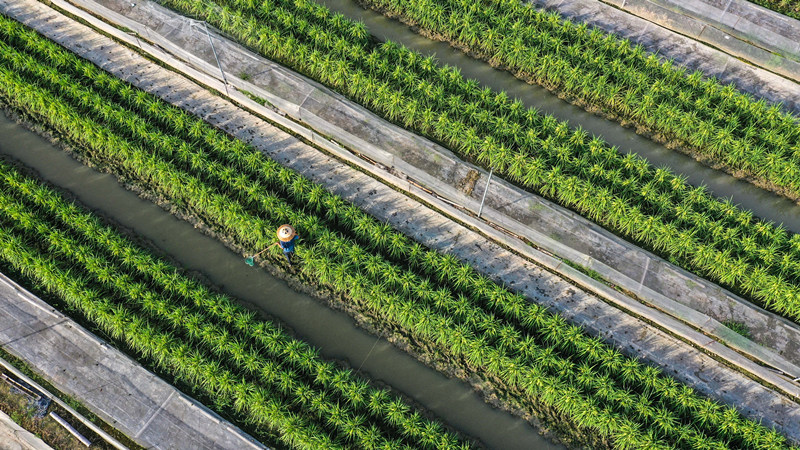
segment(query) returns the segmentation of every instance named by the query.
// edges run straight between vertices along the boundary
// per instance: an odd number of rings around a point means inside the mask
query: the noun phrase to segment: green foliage
[[[715,79],[703,80],[700,73],[689,74],[682,68],[675,68],[671,61],[663,62],[655,55],[645,53],[642,48],[583,24],[575,24],[555,14],[537,10],[520,0],[489,0],[478,2],[467,0],[368,0],[366,4],[419,24],[422,28],[500,64],[517,75],[586,102],[590,106],[603,109],[623,120],[636,122],[639,126],[675,140],[715,160],[789,190],[796,195],[800,194],[800,174],[797,151],[800,147],[800,129],[797,119],[737,91],[732,85],[722,86]]]
[[[357,307],[395,324],[412,338],[435,346],[465,369],[503,383],[522,405],[534,400],[622,447],[713,447],[778,448],[786,443],[779,435],[703,397],[656,370],[627,357],[559,317],[489,281],[453,257],[427,250],[317,185],[177,109],[114,78],[12,22],[0,18],[0,97],[56,130],[87,157],[103,161],[109,169],[149,187],[240,244],[259,249],[272,241],[272,231],[279,223],[294,223],[305,241],[297,250],[304,273],[345,294]],[[87,317],[163,367],[213,393],[257,423],[278,430],[289,445],[439,448],[465,446],[434,422],[428,422],[393,397],[318,359],[312,348],[283,336],[279,328],[254,319],[226,299],[181,276],[175,268],[138,249],[87,213],[5,167],[2,171],[0,256],[85,313]],[[282,6],[311,11],[306,27],[323,19],[317,36],[344,29],[349,41],[369,43],[362,30],[309,3],[297,0]],[[586,201],[580,190],[592,185],[534,164],[537,183],[551,183],[554,195]],[[708,199],[702,191],[689,190],[663,172],[655,172],[652,189],[661,183],[687,195],[687,209]],[[436,67],[432,60],[399,54],[420,71],[457,84],[459,78]],[[559,135],[571,136],[566,126],[512,106],[509,110]],[[579,133],[569,139],[586,144],[596,158],[609,158],[617,153]],[[503,156],[502,141],[486,136],[475,146]],[[648,173],[651,169],[639,159],[623,159],[625,173]],[[785,233],[754,223],[755,232],[792,243]],[[480,102],[508,101],[484,90]],[[573,158],[567,147],[554,146],[559,159]],[[751,220],[731,207],[724,210],[751,226]],[[623,207],[610,193],[604,196],[609,208]],[[299,27],[291,14],[280,18]],[[643,225],[658,226],[642,216]],[[716,261],[714,252],[703,255]],[[264,14],[277,14],[272,6]]]
[[[65,201],[52,191],[25,178],[3,165],[0,174],[8,191],[14,191],[35,205],[26,205],[4,193],[0,193],[1,216],[7,230],[17,230],[37,242],[42,255],[52,254],[76,276],[80,271],[102,289],[125,302],[126,313],[149,320],[154,328],[161,324],[166,333],[190,343],[191,347],[227,362],[226,366],[231,375],[214,375],[216,381],[215,394],[231,393],[230,402],[243,402],[247,400],[236,396],[236,379],[250,390],[267,388],[281,401],[302,413],[295,421],[310,415],[330,426],[340,429],[340,435],[364,448],[399,447],[402,443],[386,437],[384,417],[394,399],[384,391],[372,388],[349,371],[320,360],[315,349],[284,334],[279,327],[257,319],[223,295],[213,293],[180,273],[176,268],[154,257],[73,204]],[[458,447],[455,437],[443,432],[439,425],[426,422],[422,440],[435,439],[438,446]],[[291,443],[304,433],[314,432],[317,442],[332,444],[310,424],[282,436]],[[420,420],[406,414],[396,420],[397,431],[413,438],[407,426]],[[151,350],[147,356],[164,366],[169,357]],[[318,377],[322,373],[335,374],[335,378]],[[354,424],[364,422],[365,417],[371,417],[374,423]],[[55,224],[41,219],[52,216]],[[71,237],[70,228],[81,237]],[[14,241],[14,234],[8,234],[9,243]],[[379,400],[368,404],[368,397]],[[104,329],[113,335],[125,335]],[[254,423],[265,423],[251,417]]]
[[[456,69],[438,66],[435,61],[396,44],[351,37],[363,25],[348,21],[309,0],[291,1],[272,0],[258,4],[237,0],[166,0],[167,5],[206,20],[265,55],[323,82],[387,117],[443,143],[466,158],[471,159],[522,186],[574,210],[695,273],[708,278],[791,320],[800,321],[800,248],[782,227],[754,219],[751,214],[710,196],[702,187],[693,189],[666,169],[654,168],[636,155],[621,155],[598,138],[591,138],[582,130],[571,130],[566,123],[524,108],[521,103],[463,78]],[[474,2],[451,0],[453,12],[466,7],[468,14],[436,15],[438,1],[406,2],[431,15],[430,21],[451,17],[457,23],[483,17],[500,3],[506,12],[490,16],[507,27],[525,29],[534,23],[551,31],[537,32],[544,49],[566,49],[565,39],[577,39],[585,45],[594,43],[625,60],[614,72],[624,74],[628,64],[637,72],[627,75],[644,93],[623,96],[641,104],[631,108],[646,118],[657,108],[656,94],[669,99],[683,99],[694,116],[703,111],[702,105],[724,105],[725,114],[711,109],[706,115],[722,122],[734,114],[745,115],[723,125],[735,131],[743,128],[737,125],[757,121],[745,127],[755,140],[756,150],[741,150],[742,155],[759,156],[750,166],[763,170],[769,167],[763,150],[783,141],[785,155],[799,155],[800,131],[795,119],[761,102],[752,102],[734,90],[695,74],[689,76],[646,55],[642,49],[562,21],[558,16],[519,6],[515,0]],[[545,53],[543,58],[554,62],[533,67],[550,76],[577,70],[579,66]],[[691,119],[686,127],[699,130],[698,142],[712,142],[715,135],[727,136],[728,131],[720,132],[710,123],[694,124]],[[644,73],[651,73],[699,91],[691,96],[680,95],[664,81],[650,83]],[[793,164],[775,170],[785,176],[800,172],[800,166]],[[490,47],[499,48],[509,34],[494,30],[497,42]],[[770,137],[771,129],[779,130],[783,137]],[[592,51],[574,51],[575,55],[592,55]],[[525,19],[510,20],[520,13]],[[718,149],[731,147],[717,143]]]

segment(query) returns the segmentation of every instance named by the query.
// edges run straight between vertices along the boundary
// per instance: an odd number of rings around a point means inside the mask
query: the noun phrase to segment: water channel
[[[778,223],[783,223],[786,228],[800,234],[800,206],[787,199],[761,189],[717,170],[704,166],[690,157],[668,149],[618,124],[594,115],[559,98],[543,88],[523,82],[507,72],[492,68],[489,64],[472,58],[442,42],[433,41],[414,32],[407,26],[398,21],[389,19],[371,10],[365,10],[353,0],[316,0],[329,8],[355,20],[363,21],[371,33],[381,40],[392,40],[427,55],[434,54],[440,63],[458,67],[464,77],[476,79],[483,85],[498,91],[503,90],[512,98],[517,98],[527,106],[569,122],[572,127],[582,126],[588,133],[601,137],[624,153],[636,153],[657,167],[668,167],[675,173],[684,175],[693,186],[705,185],[717,197],[730,198],[742,208],[750,210],[757,216]]]
[[[545,439],[526,421],[489,405],[467,384],[447,377],[421,363],[383,339],[378,339],[357,327],[348,315],[331,309],[308,296],[295,291],[263,270],[247,266],[241,255],[235,254],[218,241],[205,235],[190,224],[176,218],[156,205],[121,187],[113,176],[101,173],[78,162],[39,136],[15,123],[4,114],[0,113],[0,155],[9,156],[38,172],[41,177],[56,186],[70,192],[82,203],[93,210],[112,219],[146,239],[186,269],[201,272],[214,284],[249,307],[277,318],[292,328],[298,337],[319,348],[325,358],[341,360],[405,394],[455,428],[479,439],[490,448],[551,450],[564,447],[554,445]]]

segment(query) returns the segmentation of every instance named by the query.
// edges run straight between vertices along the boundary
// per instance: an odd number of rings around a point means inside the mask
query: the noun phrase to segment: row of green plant
[[[73,251],[78,253],[80,263],[94,269],[94,276],[103,280],[114,280],[114,287],[119,289],[119,276],[115,276],[99,263],[90,259],[87,255],[89,251],[69,242],[64,242],[64,237],[58,236],[56,238],[50,237],[44,238],[49,240],[58,239],[55,244],[60,244],[57,249],[63,253],[67,247],[73,246]],[[170,311],[168,307],[157,302],[158,298],[148,294],[142,286],[126,286],[122,287],[125,293],[125,297],[133,300],[146,301],[151,305],[146,305],[142,308],[159,311],[164,314]],[[7,224],[15,223],[34,230],[40,230],[44,227],[33,219],[33,214],[26,217],[22,215],[9,202],[0,202],[4,209],[11,216]],[[171,320],[168,326],[175,327],[182,323],[188,323],[189,329],[194,329],[196,321],[184,314],[174,314],[168,316]],[[217,338],[204,338],[209,341],[217,348],[218,343]],[[177,182],[189,180],[185,178],[175,177]],[[200,327],[203,332],[208,325],[200,323]],[[301,218],[295,216],[296,220]],[[298,223],[306,223],[301,221]]]
[[[349,371],[320,360],[316,350],[287,336],[279,327],[259,320],[224,296],[216,294],[181,274],[166,262],[156,259],[89,215],[51,191],[28,180],[4,166],[0,174],[4,178],[6,190],[0,194],[2,217],[6,230],[29,242],[28,249],[54,255],[59,264],[70,269],[73,276],[92,280],[96,287],[113,298],[133,316],[146,321],[154,328],[187,342],[221,372],[207,374],[216,384],[215,395],[227,394],[229,398],[237,383],[251,391],[261,389],[282,405],[282,409],[298,415],[293,420],[299,431],[281,430],[281,421],[271,424],[268,418],[246,415],[249,423],[275,425],[285,442],[297,446],[308,440],[309,448],[350,442],[360,448],[460,448],[455,436],[443,431],[440,425],[425,419],[406,404],[386,391],[373,388]],[[39,204],[34,206],[6,193],[18,190],[18,195]],[[166,366],[160,356],[150,355],[161,367]],[[68,228],[78,229],[84,239],[72,235]],[[43,216],[59,217],[57,223],[48,222]],[[246,397],[231,397],[235,401],[246,402]],[[319,422],[315,426],[309,417]],[[207,379],[200,383],[212,383]]]
[[[591,138],[583,129],[571,130],[567,123],[525,108],[520,102],[465,79],[454,68],[440,67],[431,59],[392,43],[378,43],[362,37],[362,28],[308,0],[249,2],[231,0],[222,6],[203,0],[164,0],[167,5],[211,23],[261,53],[327,84],[389,118],[447,145],[457,153],[484,166],[526,188],[570,208],[692,272],[716,281],[766,308],[797,322],[800,316],[800,238],[773,224],[755,219],[749,211],[741,210],[727,201],[716,200],[702,187],[694,188],[668,170],[653,168],[643,159],[631,154],[621,155],[599,138]],[[786,124],[789,119],[777,117],[773,122]],[[760,117],[775,117],[766,111]]]
[[[748,0],[748,1],[796,19],[800,20],[800,2],[796,0]]]
[[[51,80],[48,71],[35,70],[33,56],[2,73],[4,97],[51,126],[126,177],[132,177],[194,213],[241,244],[255,249],[271,242],[271,229],[283,222],[294,223],[311,247],[298,250],[309,278],[327,277],[338,269],[349,282],[332,282],[376,316],[401,313],[407,316],[385,316],[394,323],[403,324],[405,331],[439,346],[454,359],[467,361],[467,368],[494,377],[515,389],[523,399],[534,398],[622,446],[670,444],[688,448],[725,446],[728,442],[754,449],[786,444],[782,437],[697,394],[655,370],[625,357],[557,317],[496,285],[450,257],[427,250],[383,225],[306,179],[279,166],[238,141],[232,141],[188,115],[130,87],[124,88],[88,63],[62,55],[54,57],[54,46],[40,53],[39,65],[73,66],[71,75]],[[569,404],[555,397],[563,389]],[[10,46],[2,53],[14,56]],[[8,61],[23,61],[10,56]]]
[[[281,432],[286,443],[302,448],[318,448],[322,446],[340,447],[320,430],[290,411],[290,405],[285,404],[267,389],[250,385],[224,369],[212,358],[133,313],[123,305],[113,301],[111,296],[101,290],[92,287],[75,275],[72,267],[65,267],[47,255],[46,250],[32,250],[37,244],[28,239],[16,235],[6,227],[0,230],[0,255],[5,263],[28,276],[33,282],[78,311],[105,333],[126,343],[131,349],[148,358],[164,370],[209,396],[223,399],[235,405],[236,411],[243,415],[251,426],[268,428]]]
[[[732,85],[723,86],[713,78],[704,80],[700,71],[689,75],[684,68],[677,68],[623,39],[562,18],[555,12],[543,12],[520,0],[421,0],[409,1],[387,0],[367,0],[363,3],[381,11],[396,14],[447,40],[497,63],[523,78],[568,94],[594,108],[599,107],[623,121],[632,121],[648,131],[684,145],[728,166],[787,189],[794,196],[800,195],[800,125],[797,118],[739,91]]]
[[[442,431],[434,424],[422,420],[418,413],[413,413],[407,417],[408,406],[397,399],[388,399],[384,391],[378,391],[370,394],[370,401],[373,408],[379,408],[372,413],[389,417],[397,426],[401,426],[404,434],[421,437],[421,442],[426,443],[425,439],[432,440],[437,448],[448,445],[452,446],[452,436],[448,437],[436,436]],[[358,398],[364,398],[363,386],[355,385],[345,377],[346,371],[333,372],[330,363],[327,367],[305,368],[317,373],[312,374],[327,383],[336,383],[336,387],[355,392]],[[280,348],[288,349],[294,352],[301,352],[299,358],[308,359],[311,355],[302,353],[302,348],[298,347],[299,343],[272,342],[273,346],[277,344]],[[211,303],[205,305],[206,307],[225,308],[230,308],[231,305],[219,304],[218,299],[210,298]],[[186,279],[170,281],[179,284],[181,289],[187,289],[187,285],[190,281]],[[270,339],[274,340],[276,336],[261,336],[263,343],[267,343]],[[76,217],[72,216],[66,222],[75,224]],[[108,233],[101,238],[109,239]],[[165,281],[169,283],[169,276]],[[138,262],[140,268],[142,262]],[[131,251],[127,248],[126,253]],[[214,301],[218,304],[213,306]],[[162,262],[160,268],[165,264]],[[236,324],[241,326],[240,322]]]

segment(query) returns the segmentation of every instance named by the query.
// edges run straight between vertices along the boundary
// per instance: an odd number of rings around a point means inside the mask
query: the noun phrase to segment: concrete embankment
[[[4,12],[37,29],[118,76],[193,113],[257,147],[275,159],[322,184],[431,248],[452,253],[501,283],[556,311],[631,355],[641,357],[703,393],[731,405],[800,442],[800,407],[787,393],[796,392],[797,386],[735,353],[718,342],[664,314],[646,307],[583,275],[510,235],[498,234],[490,224],[473,218],[467,211],[476,207],[476,198],[465,198],[467,209],[452,207],[452,202],[415,187],[412,181],[431,176],[388,150],[415,147],[423,149],[418,163],[427,164],[441,158],[446,165],[434,166],[460,181],[472,170],[440,148],[412,134],[401,131],[309,81],[215,37],[216,49],[226,73],[250,73],[249,82],[228,77],[233,86],[226,86],[209,73],[219,73],[210,48],[198,49],[198,55],[180,47],[174,51],[191,64],[163,53],[168,44],[180,46],[200,41],[195,33],[204,32],[202,26],[173,16],[164,16],[159,27],[138,34],[159,43],[161,50],[139,41],[151,54],[221,92],[227,91],[238,102],[279,123],[329,151],[407,191],[479,230],[467,228],[389,187],[286,135],[285,146],[275,146],[272,126],[181,77],[158,66],[38,4],[27,0],[6,0],[0,3]],[[390,164],[373,165],[348,153],[321,134],[288,121],[284,116],[289,114],[358,151],[376,150]],[[142,14],[171,14],[146,2],[127,7],[119,2],[120,12]],[[234,86],[254,92],[278,106],[288,108],[278,112],[255,103],[237,91]],[[605,301],[627,302],[627,308],[649,319],[641,320]],[[752,381],[754,374],[769,379],[782,393]],[[534,260],[579,281],[581,288],[537,264]],[[505,207],[491,204],[484,211],[493,221]],[[448,192],[459,191],[443,178],[432,185]],[[729,362],[747,368],[748,376],[728,367]],[[513,252],[485,238],[490,235],[517,251]],[[485,179],[474,184],[473,196],[480,195]],[[698,349],[677,338],[673,333],[696,342]],[[357,127],[365,133],[361,136],[342,127]],[[341,117],[353,121],[350,125],[331,119]],[[102,14],[102,6],[94,4],[91,11]],[[126,35],[135,46],[138,39]],[[662,323],[658,327],[647,322]]]
[[[118,429],[145,448],[175,449],[180,448],[205,449],[261,449],[266,448],[245,433],[147,370],[6,277],[0,273],[0,346],[21,360],[62,392],[77,400],[106,422]]]

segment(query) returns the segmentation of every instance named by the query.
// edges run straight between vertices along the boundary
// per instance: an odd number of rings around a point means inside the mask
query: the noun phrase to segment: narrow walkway
[[[16,284],[0,273],[0,346],[21,360],[63,393],[77,400],[106,422],[112,425],[145,448],[162,449],[226,449],[237,450],[266,448],[251,437],[144,368]]]
[[[765,387],[672,336],[606,303],[596,296],[576,288],[573,284],[490,241],[483,236],[428,208],[368,176],[343,164],[288,135],[276,145],[276,138],[281,132],[268,123],[246,112],[180,76],[146,60],[139,55],[31,0],[2,0],[0,4],[1,11],[33,27],[114,74],[187,110],[261,149],[276,160],[306,175],[429,247],[456,255],[483,273],[562,314],[570,321],[583,326],[592,334],[602,336],[610,343],[657,366],[706,395],[736,407],[745,414],[777,429],[800,443],[800,407],[789,398]],[[194,74],[222,93],[226,86],[195,70]],[[332,144],[317,133],[308,131],[303,135],[316,142]],[[249,107],[259,106],[231,89],[231,95]],[[272,68],[269,73],[288,72],[284,69]],[[172,58],[169,62],[191,69]],[[279,115],[261,108],[265,114],[269,113],[281,120]],[[259,61],[243,57],[253,65]],[[370,129],[374,131],[385,129],[381,127]],[[203,64],[195,59],[192,64]]]

